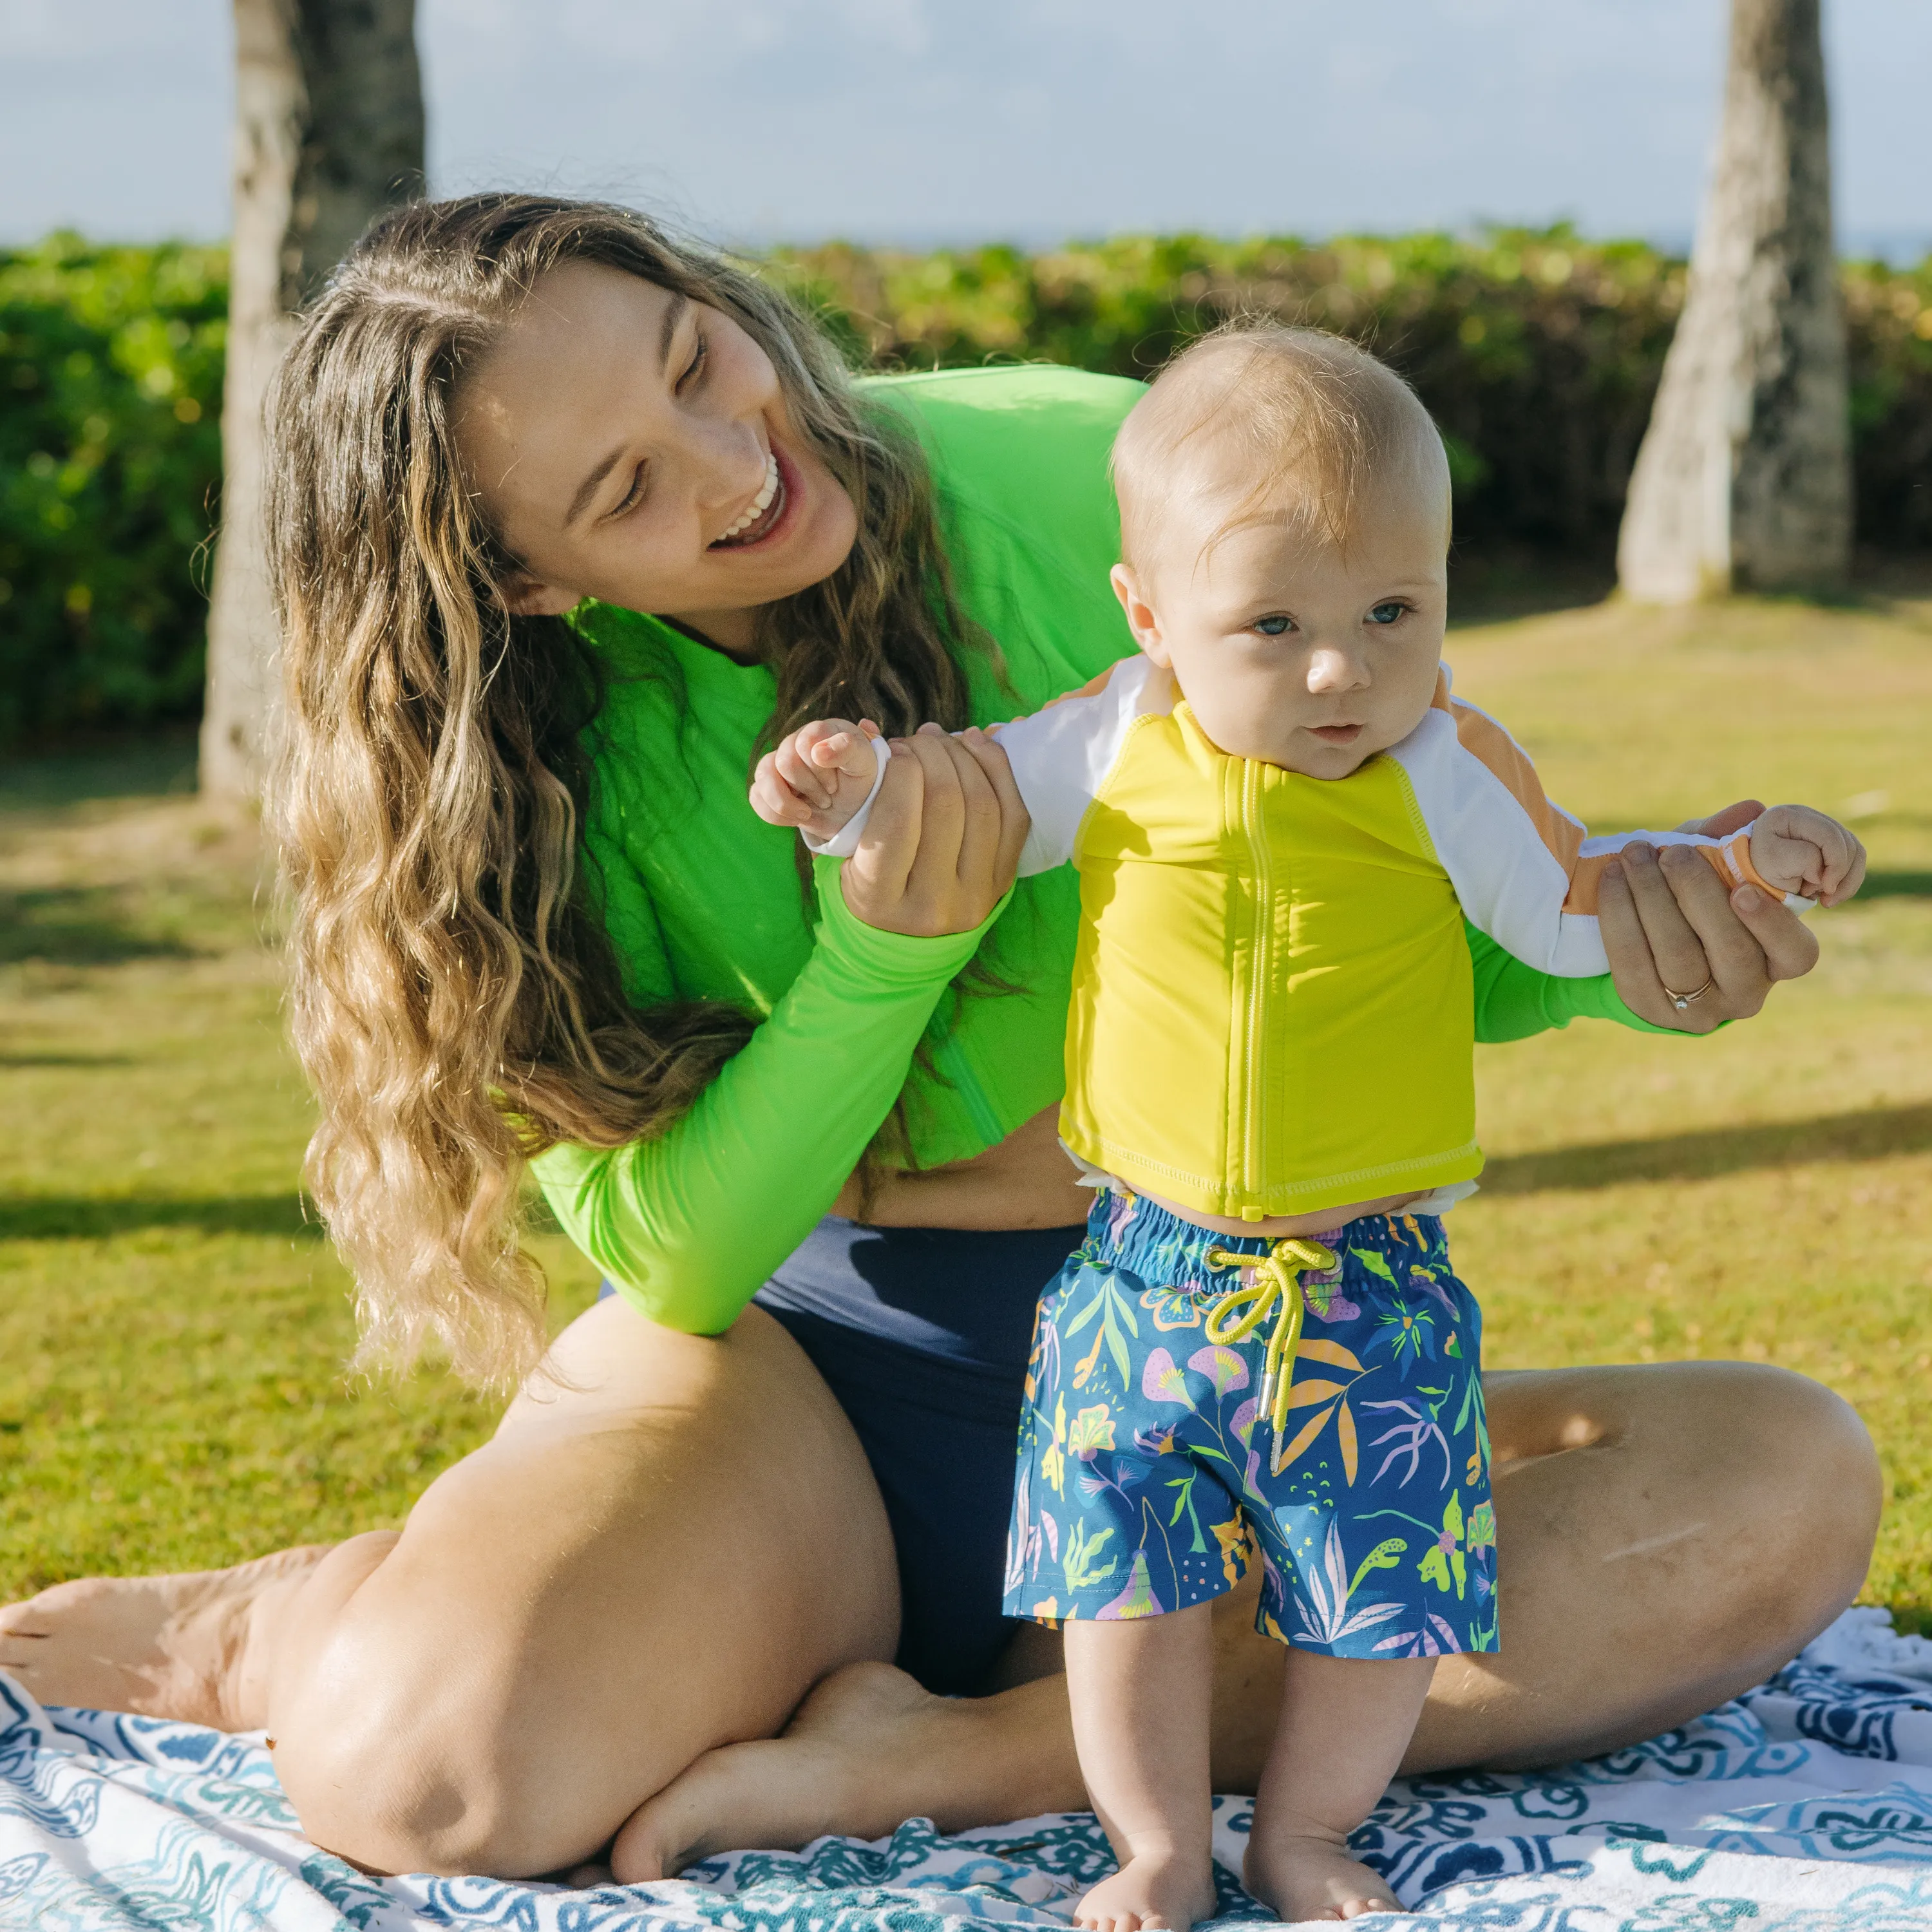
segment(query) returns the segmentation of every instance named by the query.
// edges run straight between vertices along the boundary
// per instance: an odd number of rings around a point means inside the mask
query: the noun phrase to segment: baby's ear
[[[1146,598],[1137,576],[1131,567],[1124,563],[1114,566],[1110,574],[1110,581],[1124,611],[1130,629],[1143,652],[1162,668],[1171,668],[1169,656],[1162,637],[1157,614]]]

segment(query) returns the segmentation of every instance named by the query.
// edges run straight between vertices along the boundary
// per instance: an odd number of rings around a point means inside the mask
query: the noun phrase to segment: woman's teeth
[[[775,456],[767,454],[765,479],[754,500],[742,514],[716,541],[718,543],[730,543],[758,523],[770,507],[780,486],[780,474]]]

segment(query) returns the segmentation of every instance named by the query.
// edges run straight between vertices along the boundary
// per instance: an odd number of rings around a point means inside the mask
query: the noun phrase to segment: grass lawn
[[[1670,615],[1604,606],[1459,630],[1450,644],[1460,691],[1504,716],[1535,754],[1552,793],[1598,829],[1670,823],[1743,794],[1809,801],[1853,818],[1873,853],[1872,883],[1853,907],[1818,917],[1826,960],[1754,1023],[1701,1042],[1588,1024],[1480,1055],[1486,1187],[1455,1219],[1462,1270],[1485,1301],[1488,1358],[1499,1367],[1705,1356],[1776,1360],[1821,1378],[1857,1404],[1882,1448],[1891,1498],[1866,1596],[1932,1628],[1932,602],[1904,598],[1842,608],[1754,602]],[[432,1371],[400,1386],[346,1384],[351,1328],[344,1274],[299,1208],[296,1179],[310,1107],[282,1034],[254,842],[188,796],[191,748],[166,742],[141,753],[0,769],[0,1102],[16,1125],[0,1151],[0,1600],[84,1572],[218,1565],[286,1543],[397,1524],[428,1479],[488,1432],[494,1412]],[[538,1236],[560,1322],[588,1302],[593,1273],[554,1234]]]

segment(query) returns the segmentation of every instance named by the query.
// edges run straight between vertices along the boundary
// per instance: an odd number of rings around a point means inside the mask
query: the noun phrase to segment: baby
[[[1450,491],[1442,442],[1422,406],[1392,371],[1341,338],[1272,328],[1210,336],[1168,367],[1122,425],[1113,454],[1124,553],[1112,580],[1139,651],[1079,692],[998,730],[1032,820],[1022,871],[1074,863],[1082,891],[1060,1132],[1098,1193],[1087,1238],[1042,1298],[1027,1383],[1006,1586],[1009,1615],[1064,1624],[1069,1692],[1083,1774],[1120,1866],[1082,1900],[1076,1922],[1112,1932],[1186,1926],[1216,1910],[1210,1846],[1210,1604],[1261,1562],[1260,1628],[1287,1646],[1282,1700],[1245,1855],[1247,1888],[1290,1921],[1397,1909],[1385,1883],[1347,1850],[1407,1748],[1438,1655],[1496,1649],[1496,1534],[1480,1377],[1480,1311],[1450,1267],[1441,1214],[1474,1186],[1472,970],[1464,917],[1544,971],[1582,976],[1608,970],[1594,913],[1602,868],[1630,838],[1697,847],[1726,880],[1837,902],[1857,890],[1863,853],[1841,826],[1804,807],[1780,806],[1725,840],[1669,832],[1594,839],[1545,799],[1528,759],[1498,724],[1450,696],[1443,645]],[[760,764],[752,796],[760,814],[837,856],[856,849],[886,760],[873,726],[828,719],[796,731]]]

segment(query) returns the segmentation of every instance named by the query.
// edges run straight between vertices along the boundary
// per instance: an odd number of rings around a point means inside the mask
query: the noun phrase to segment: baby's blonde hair
[[[1208,548],[1232,530],[1262,514],[1285,515],[1346,548],[1371,492],[1394,480],[1439,488],[1447,511],[1450,476],[1439,432],[1417,395],[1395,371],[1346,338],[1312,328],[1236,320],[1202,338],[1168,364],[1120,426],[1110,461],[1122,514],[1123,557],[1144,569],[1156,534],[1178,496],[1192,495],[1210,506],[1215,520]]]

